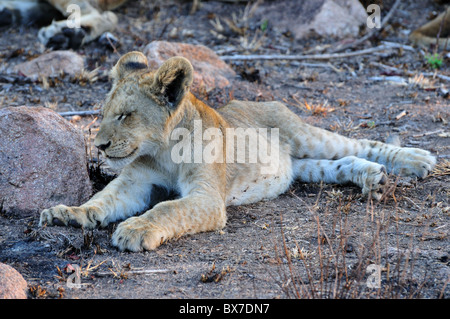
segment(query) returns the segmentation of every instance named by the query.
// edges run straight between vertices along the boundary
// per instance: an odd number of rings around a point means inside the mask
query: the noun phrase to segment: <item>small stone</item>
[[[346,243],[345,248],[346,253],[352,253],[354,250],[353,245],[350,243]]]
[[[188,59],[191,63],[194,69],[194,76],[192,88],[192,92],[208,92],[213,89],[218,89],[230,87],[232,82],[236,75],[234,71],[216,54],[210,49],[202,45],[194,45],[182,43],[159,41],[153,41],[145,47],[143,53],[147,56],[150,68],[156,69],[164,62],[168,59],[175,56],[182,56]]]
[[[0,299],[27,299],[27,283],[21,274],[15,270],[15,269],[8,265],[0,263]]]
[[[72,51],[67,51],[62,50],[58,51],[53,51],[42,55],[30,61],[24,62],[17,65],[12,68],[12,72],[21,74],[35,81],[40,78],[59,77],[63,73],[71,76],[75,76],[80,73],[81,73],[84,67],[84,59],[76,53]]]

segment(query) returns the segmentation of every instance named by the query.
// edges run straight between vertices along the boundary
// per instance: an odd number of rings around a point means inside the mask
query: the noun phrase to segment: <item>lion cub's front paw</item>
[[[112,243],[122,251],[127,250],[135,252],[145,250],[152,250],[158,247],[164,241],[165,237],[162,229],[157,228],[144,218],[142,217],[132,217],[119,224],[112,237]]]
[[[93,207],[70,207],[64,205],[60,205],[41,211],[39,226],[49,225],[66,226],[83,227],[88,229],[92,229],[98,226],[103,220],[102,216],[102,212],[97,208]]]

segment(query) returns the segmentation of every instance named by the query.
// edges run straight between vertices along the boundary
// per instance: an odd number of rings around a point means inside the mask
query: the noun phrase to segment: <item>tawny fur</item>
[[[221,109],[215,110],[206,105],[189,92],[193,74],[192,66],[185,58],[175,57],[168,60],[155,72],[148,70],[146,57],[140,52],[130,52],[122,57],[112,70],[113,86],[105,101],[102,124],[94,142],[103,152],[110,165],[122,169],[120,175],[81,207],[56,206],[41,212],[40,225],[65,224],[92,228],[125,219],[117,228],[112,238],[112,243],[121,250],[137,251],[154,249],[167,240],[189,234],[220,229],[226,225],[226,206],[243,204],[272,199],[285,192],[296,178],[306,182],[353,183],[361,187],[363,193],[377,199],[387,179],[386,172],[415,176],[423,178],[431,171],[437,160],[427,151],[415,148],[404,148],[369,140],[355,140],[306,124],[283,104],[276,102],[263,103],[232,101]],[[253,154],[248,144],[244,144],[246,162],[223,161],[231,151],[236,154],[240,151],[238,145],[232,144],[228,138],[232,129],[240,129],[250,134],[256,132],[257,139],[268,143],[271,155],[275,155],[269,164],[259,154],[256,163],[248,161]],[[214,141],[218,156],[211,162],[195,162],[195,132],[200,124],[200,135],[213,128],[220,137]],[[176,129],[183,129],[193,146],[189,161],[174,163],[172,151],[181,142],[171,136]],[[147,212],[154,184],[180,193],[180,198],[159,203]],[[272,141],[272,136],[261,133],[270,131],[278,134],[277,146]],[[211,140],[202,140],[201,148],[211,146]],[[270,165],[272,170],[265,174],[263,169]],[[266,129],[253,132],[250,128]]]
[[[437,45],[440,49],[444,50],[448,50],[450,47],[450,7],[448,7],[438,16],[434,19],[421,26],[415,30],[410,33],[409,39],[413,42],[424,47],[428,48],[432,45],[433,46]]]

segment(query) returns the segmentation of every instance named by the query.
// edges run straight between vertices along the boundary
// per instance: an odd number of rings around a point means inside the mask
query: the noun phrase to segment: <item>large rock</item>
[[[343,38],[349,36],[357,36],[359,32],[359,28],[367,22],[367,12],[358,0],[305,0],[299,1],[286,0],[269,2],[256,9],[255,16],[261,19],[269,18],[269,23],[277,28],[291,31],[296,39],[301,39],[313,34],[325,37]]]
[[[0,263],[0,299],[27,299],[27,294],[26,292],[27,288],[27,283],[20,273],[19,273],[13,268],[5,264]]]
[[[7,107],[0,110],[0,207],[8,214],[29,216],[33,213],[37,215],[41,210],[58,204],[79,205],[86,201],[91,194],[91,186],[88,174],[85,145],[83,134],[70,123],[51,110],[40,107],[32,108],[24,107]]]
[[[84,67],[84,60],[81,56],[74,52],[61,50],[62,51],[53,51],[42,55],[30,61],[21,63],[13,67],[12,71],[15,73],[21,74],[33,80],[36,80],[41,77],[47,78],[50,77],[59,77],[62,72],[71,76],[75,76],[80,73],[81,73]]]
[[[208,92],[213,89],[230,87],[233,79],[236,75],[235,72],[210,49],[202,45],[195,45],[180,43],[161,41],[153,41],[145,47],[143,52],[147,57],[151,68],[156,69],[167,59],[174,56],[182,56],[188,59],[194,67],[194,76],[192,89],[193,93],[207,91]]]

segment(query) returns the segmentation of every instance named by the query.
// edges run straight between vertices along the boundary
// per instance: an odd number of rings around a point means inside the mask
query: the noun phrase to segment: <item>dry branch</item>
[[[344,58],[362,55],[369,54],[388,49],[404,47],[403,45],[394,43],[383,43],[382,45],[372,48],[343,53],[320,54],[310,55],[244,55],[222,56],[220,58],[225,61],[246,60],[306,60],[310,59],[314,60],[326,60],[340,58]]]
[[[76,115],[81,116],[85,116],[96,115],[100,114],[101,110],[90,110],[88,111],[75,111],[63,112],[59,112],[58,114],[63,117],[75,116]]]
[[[146,275],[158,273],[166,273],[170,271],[169,269],[146,269],[142,270],[133,270],[125,271],[124,274],[129,275]],[[95,275],[99,277],[112,276],[117,276],[117,274],[112,271],[108,272],[96,272]]]
[[[412,136],[415,138],[426,136],[442,133],[444,131],[441,129],[439,130],[428,132],[423,133],[414,135]]]
[[[396,72],[400,74],[405,74],[409,76],[413,76],[420,72],[413,72],[408,70],[404,70],[394,67],[386,65],[381,63],[375,62],[371,62],[370,65],[377,66],[385,69],[392,72]],[[436,72],[425,72],[420,74],[424,75],[422,76],[432,77],[436,77],[442,80],[449,81],[450,81],[450,77],[445,75],[440,74]]]

